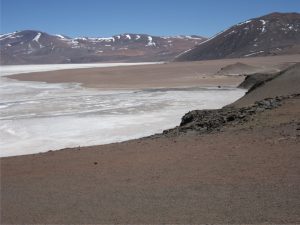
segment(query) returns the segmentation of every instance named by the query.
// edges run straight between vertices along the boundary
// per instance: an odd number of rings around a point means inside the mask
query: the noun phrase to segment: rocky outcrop
[[[300,94],[293,94],[295,95],[284,96],[272,98],[268,98],[261,101],[255,102],[252,106],[239,108],[229,107],[225,107],[221,109],[211,110],[195,110],[188,113],[183,116],[182,120],[180,125],[172,129],[166,130],[163,133],[164,136],[175,136],[184,134],[193,133],[202,134],[220,130],[224,126],[244,123],[250,120],[255,114],[259,113],[276,108],[281,105],[282,100],[293,97],[300,96]]]

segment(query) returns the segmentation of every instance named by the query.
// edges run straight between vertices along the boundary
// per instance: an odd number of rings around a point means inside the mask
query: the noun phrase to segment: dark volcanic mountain
[[[117,35],[106,38],[90,38],[86,37],[72,38],[62,35],[51,35],[43,32],[30,30],[23,31],[0,35],[1,64],[25,64],[58,63],[80,63],[110,61],[162,61],[172,59],[181,52],[194,46],[206,40],[207,39],[199,36],[184,36],[162,37],[154,36],[143,34],[127,34]]]
[[[257,18],[251,19],[242,23],[235,25],[211,38],[192,49],[182,53],[175,58],[175,61],[191,61],[213,59],[261,56],[287,54],[300,53],[300,13],[273,13],[268,15]]]

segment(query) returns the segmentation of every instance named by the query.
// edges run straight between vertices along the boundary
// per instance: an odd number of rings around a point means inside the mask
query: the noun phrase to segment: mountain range
[[[154,36],[146,34],[137,34],[127,33],[104,38],[102,37],[95,38],[87,37],[72,38],[65,35],[52,35],[44,32],[32,30],[17,31],[12,33],[4,34],[0,35],[0,51],[1,53],[0,64],[4,65],[21,64],[40,64],[63,63],[115,62],[167,61],[191,61],[230,58],[251,57],[260,56],[290,54],[296,54],[300,53],[300,13],[272,13],[261,17],[251,19],[237,24],[223,31],[208,39],[204,37],[196,35],[188,36],[184,35],[176,36]]]
[[[110,61],[125,61],[129,62],[136,61],[167,61],[172,59],[181,52],[198,44],[206,40],[204,37],[194,35],[190,36],[173,36],[167,37],[153,36],[145,34],[122,34],[104,38],[103,37],[97,38],[83,37],[73,38],[63,35],[52,35],[44,32],[32,30],[26,30],[0,35],[1,64],[32,64],[65,63],[82,63]]]

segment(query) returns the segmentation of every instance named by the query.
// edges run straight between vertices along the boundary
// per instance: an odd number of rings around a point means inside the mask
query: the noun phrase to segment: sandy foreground
[[[242,224],[285,224],[300,224],[300,175],[299,153],[300,145],[300,96],[283,100],[282,105],[277,108],[258,113],[250,121],[232,126],[225,126],[221,131],[203,135],[191,134],[173,137],[146,138],[119,143],[106,145],[76,148],[24,156],[1,158],[1,224],[111,224],[115,223],[146,224],[176,223],[187,224],[221,223]],[[142,66],[150,75],[156,69],[162,72],[165,65],[179,77],[179,72],[200,66],[202,62]],[[37,76],[47,82],[59,82],[59,72],[48,72],[12,76],[19,79],[37,79]],[[267,65],[295,61],[295,56],[285,56],[288,58],[264,57],[265,62],[257,58],[248,59],[247,64],[256,63]],[[96,79],[107,76],[98,74],[99,70],[113,71],[114,76],[124,69],[121,68],[83,69]],[[67,70],[62,78],[74,82],[79,82],[79,78],[88,86],[94,87],[88,79],[83,79],[80,75],[68,77],[67,74],[77,74],[77,70]],[[129,76],[139,76],[141,67],[134,67],[127,70]],[[109,85],[95,82],[96,87],[116,87],[114,81]],[[212,69],[217,62],[206,62],[212,65],[203,64],[213,73],[217,68]],[[122,87],[135,88],[124,81]],[[141,86],[146,78],[136,85]],[[58,76],[51,81],[51,76]],[[173,76],[170,71],[167,76]],[[133,71],[139,71],[134,75]]]
[[[71,224],[138,223],[269,223],[300,223],[299,161],[300,133],[300,97],[292,99],[287,99],[281,107],[257,115],[254,120],[242,125],[226,128],[221,132],[199,136],[186,136],[171,138],[144,139],[115,144],[64,150],[19,157],[1,158],[1,223],[33,224],[32,223]]]
[[[285,63],[294,62],[300,62],[300,55],[287,55],[285,56],[262,57],[238,59],[213,60],[194,62],[187,62],[146,65],[119,67],[101,68],[75,69],[43,72],[39,72],[8,76],[11,78],[26,81],[39,81],[53,83],[76,82],[88,87],[106,89],[130,89],[153,88],[191,87],[200,86],[237,86],[245,78],[242,76],[226,76],[214,75],[223,67],[238,62],[240,62],[261,67],[267,69],[280,69]]]

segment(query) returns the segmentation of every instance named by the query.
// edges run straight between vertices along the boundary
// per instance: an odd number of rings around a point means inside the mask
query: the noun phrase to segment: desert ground
[[[256,66],[262,71],[269,72],[279,70],[286,66],[292,62],[300,62],[300,55],[286,55],[284,56],[263,57],[236,59],[213,60],[194,62],[169,63],[150,65],[145,65],[122,67],[100,68],[78,69],[64,70],[45,72],[39,72],[8,76],[11,78],[26,81],[39,81],[53,83],[58,83],[71,82],[80,83],[88,87],[106,89],[128,89],[184,87],[207,86],[237,86],[245,78],[242,76],[226,76],[226,74],[217,74],[224,67],[239,62],[252,66]],[[245,74],[253,72],[250,68]],[[256,67],[254,72],[257,72]]]
[[[74,149],[70,149],[20,157],[1,158],[1,187],[2,223],[31,224],[55,224],[154,223],[273,223],[300,223],[299,198],[299,172],[300,98],[286,100],[282,106],[274,110],[259,114],[254,120],[240,126],[227,128],[220,132],[198,136],[186,136],[137,140],[114,144]]]
[[[1,223],[6,224],[111,224],[115,223],[148,224],[174,223],[189,224],[219,223],[244,224],[300,224],[300,175],[300,151],[300,85],[300,64],[262,83],[244,97],[233,104],[234,108],[245,107],[267,97],[276,98],[278,89],[280,96],[287,96],[278,100],[279,104],[274,107],[267,107],[251,112],[247,120],[241,120],[237,123],[230,122],[208,132],[198,133],[192,130],[174,135],[159,135],[115,144],[67,149],[32,155],[1,158]],[[215,74],[223,67],[239,62],[258,67],[263,67],[265,73],[285,70],[291,62],[299,62],[299,55],[295,56],[255,58],[232,60],[197,62],[189,63],[175,63],[127,68],[104,68],[36,73],[12,76],[17,79],[53,82],[80,82],[89,87],[106,88],[151,88],[164,86],[171,87],[206,85],[236,85],[243,80],[244,76],[224,76],[217,78],[202,78],[203,74]],[[225,79],[224,83],[217,82],[213,79]],[[200,73],[201,79],[195,75],[195,71]],[[201,81],[208,79],[208,84]],[[130,83],[136,79],[136,83]]]

